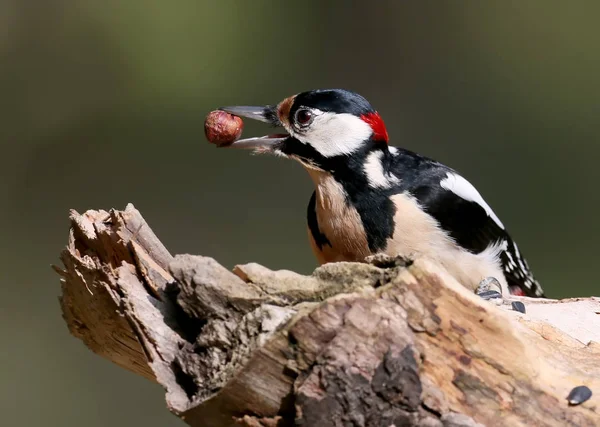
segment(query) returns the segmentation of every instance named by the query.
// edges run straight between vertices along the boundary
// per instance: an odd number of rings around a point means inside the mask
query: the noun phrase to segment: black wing
[[[398,159],[393,169],[398,171],[397,175],[402,177],[403,190],[413,195],[418,201],[425,211],[435,218],[443,229],[462,247],[471,252],[477,254],[494,244],[500,245],[503,249],[500,256],[505,277],[511,289],[511,293],[524,295],[532,297],[544,297],[543,290],[532,274],[527,263],[520,253],[519,249],[505,229],[503,225],[490,216],[484,207],[476,201],[468,200],[440,184],[452,174],[459,176],[455,171],[439,163],[409,152],[404,152],[398,155]]]

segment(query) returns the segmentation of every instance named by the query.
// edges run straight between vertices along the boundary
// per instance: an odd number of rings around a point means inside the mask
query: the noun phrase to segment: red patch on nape
[[[388,144],[388,135],[387,130],[383,121],[381,117],[378,112],[373,112],[375,113],[370,113],[361,115],[361,119],[369,125],[373,131],[373,138],[377,141],[383,141]]]

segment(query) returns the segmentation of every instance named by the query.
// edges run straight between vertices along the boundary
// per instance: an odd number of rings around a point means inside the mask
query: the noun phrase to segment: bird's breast
[[[358,211],[348,200],[348,196],[342,185],[331,177],[319,177],[316,190],[309,206],[309,234],[314,252],[320,263],[344,261],[361,261],[371,254],[365,229]],[[310,215],[314,215],[312,225]]]

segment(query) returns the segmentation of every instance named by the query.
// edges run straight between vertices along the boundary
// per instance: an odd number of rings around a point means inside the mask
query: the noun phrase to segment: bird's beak
[[[275,127],[282,126],[277,114],[277,107],[273,106],[231,106],[227,107],[221,107],[218,109],[237,116],[249,118],[267,123]],[[271,151],[277,150],[281,145],[290,135],[286,133],[281,134],[275,134],[237,140],[231,144],[224,147],[236,148],[253,149]]]

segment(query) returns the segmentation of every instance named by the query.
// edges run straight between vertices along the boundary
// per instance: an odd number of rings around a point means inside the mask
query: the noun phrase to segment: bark
[[[484,301],[464,288],[446,270],[426,259],[411,260],[376,258],[364,263],[335,263],[318,267],[310,277],[284,270],[274,271],[255,263],[237,266],[230,271],[208,256],[170,255],[132,204],[124,210],[71,212],[69,242],[61,257],[63,268],[54,267],[61,276],[63,315],[71,333],[98,354],[120,366],[161,384],[165,388],[167,408],[191,426],[418,426],[493,426],[497,425],[548,426],[600,426],[600,298],[546,300],[512,297],[525,303],[526,315],[510,309],[510,300],[499,306]],[[566,398],[573,386],[587,385],[595,394],[581,405],[569,405]]]

